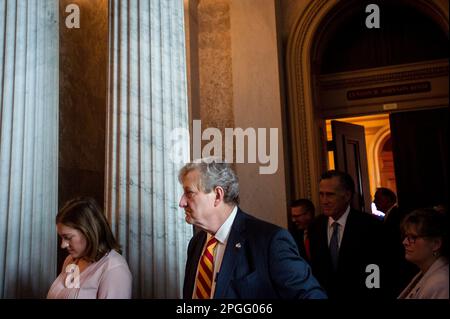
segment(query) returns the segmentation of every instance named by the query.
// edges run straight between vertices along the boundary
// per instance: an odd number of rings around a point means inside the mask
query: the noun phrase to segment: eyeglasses
[[[406,239],[409,245],[415,244],[416,240],[419,238],[425,237],[427,236],[411,235],[404,235],[403,238]]]
[[[296,219],[304,216],[310,214],[308,213],[302,213],[300,214],[291,214],[292,218]]]

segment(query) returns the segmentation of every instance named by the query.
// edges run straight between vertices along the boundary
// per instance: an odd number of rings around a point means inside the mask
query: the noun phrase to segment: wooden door
[[[363,212],[371,213],[371,200],[369,180],[364,127],[359,125],[336,121],[331,121],[335,167],[338,170],[346,172],[355,180],[355,193],[353,198],[352,207]]]

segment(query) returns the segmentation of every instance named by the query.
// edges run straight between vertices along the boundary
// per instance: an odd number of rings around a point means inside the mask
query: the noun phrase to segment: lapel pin
[[[235,246],[238,250],[239,249],[241,248],[241,243],[238,242]]]

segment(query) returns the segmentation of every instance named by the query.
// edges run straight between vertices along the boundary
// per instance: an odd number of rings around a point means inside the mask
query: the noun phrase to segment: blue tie
[[[339,246],[338,238],[339,228],[339,224],[335,221],[332,226],[333,226],[333,232],[330,241],[330,247],[329,245],[330,250],[331,262],[332,262],[333,270],[336,271],[337,269],[338,264]]]

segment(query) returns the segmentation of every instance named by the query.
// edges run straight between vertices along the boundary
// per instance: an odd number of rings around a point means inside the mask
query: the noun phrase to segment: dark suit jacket
[[[380,221],[368,214],[351,209],[349,213],[339,251],[338,267],[336,273],[332,269],[331,259],[327,235],[328,217],[324,215],[319,215],[312,223],[309,232],[310,239],[311,265],[314,275],[327,292],[330,298],[362,298],[381,297],[383,292],[379,289],[367,288],[365,282],[369,273],[366,273],[366,266],[370,264],[377,264],[380,268],[380,277],[382,276],[384,267],[381,257],[382,243],[379,243],[382,237],[382,225]]]
[[[326,298],[326,294],[312,275],[310,267],[299,255],[295,242],[287,230],[245,214],[239,208],[229,235],[220,270],[217,277],[214,298],[220,299],[225,298],[247,299],[278,298],[318,298]],[[207,235],[203,230],[194,236],[189,243],[183,291],[183,298],[191,299],[194,286],[197,267]]]
[[[290,231],[290,232],[294,239],[297,245],[299,252],[300,256],[304,259],[309,262],[309,259],[306,253],[306,251],[304,239],[304,230],[294,229]]]

